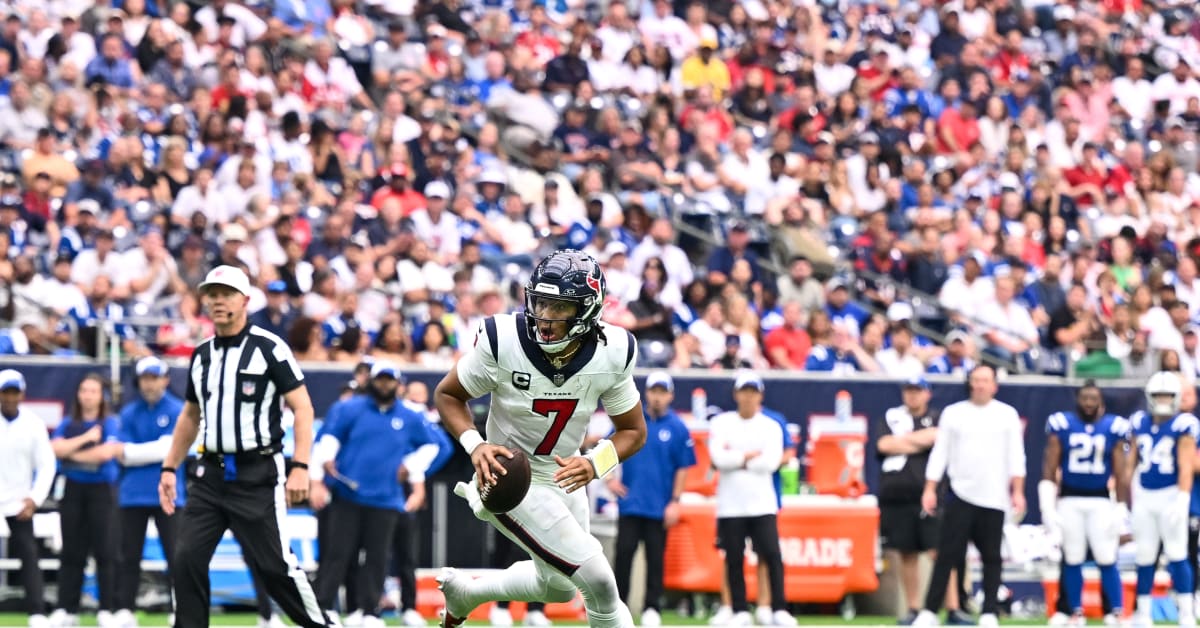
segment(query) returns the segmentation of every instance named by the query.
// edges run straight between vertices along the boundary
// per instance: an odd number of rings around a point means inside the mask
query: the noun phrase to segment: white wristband
[[[486,442],[477,430],[471,429],[461,434],[458,438],[459,442],[467,453],[471,455],[476,448]]]
[[[620,460],[614,445],[611,440],[603,439],[585,456],[592,463],[597,479],[603,479],[619,465]]]

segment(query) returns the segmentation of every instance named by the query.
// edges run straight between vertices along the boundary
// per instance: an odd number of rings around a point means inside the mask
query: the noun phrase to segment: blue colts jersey
[[[1143,411],[1139,411],[1130,418],[1138,452],[1138,465],[1137,469],[1140,485],[1148,489],[1159,489],[1177,485],[1177,444],[1180,438],[1189,437],[1195,439],[1200,431],[1200,422],[1192,413],[1182,413],[1169,420],[1156,425],[1150,415]]]
[[[1108,496],[1108,482],[1113,473],[1112,456],[1114,449],[1129,439],[1130,423],[1120,416],[1106,414],[1091,423],[1084,421],[1076,413],[1067,411],[1053,414],[1047,420],[1047,434],[1057,436],[1062,452],[1061,460],[1062,496]]]

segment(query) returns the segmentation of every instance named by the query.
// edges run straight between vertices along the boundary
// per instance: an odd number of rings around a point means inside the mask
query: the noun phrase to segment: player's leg
[[[334,498],[326,507],[328,524],[338,533],[330,536],[327,540],[326,554],[322,555],[318,565],[317,577],[313,588],[319,605],[324,610],[335,610],[339,589],[349,573],[358,571],[358,558],[363,538],[362,520],[364,508],[349,501]],[[352,606],[357,601],[346,599],[347,606]],[[342,608],[343,612],[350,612],[350,608]]]
[[[1136,547],[1135,560],[1137,567],[1137,598],[1136,619],[1139,624],[1146,625],[1150,624],[1152,602],[1151,595],[1160,542],[1161,542],[1157,519],[1157,502],[1161,502],[1156,491],[1143,490],[1138,493],[1133,501],[1133,507],[1131,515],[1132,535]]]
[[[1186,515],[1178,517],[1173,504],[1169,507],[1163,508],[1159,511],[1157,519],[1164,555],[1168,562],[1167,569],[1171,576],[1173,588],[1175,593],[1180,625],[1195,625],[1195,618],[1193,606],[1194,575],[1187,557],[1187,536],[1188,532]],[[1172,495],[1171,502],[1175,501]]]
[[[1062,522],[1062,533],[1063,589],[1062,594],[1067,599],[1067,615],[1078,616],[1082,614],[1082,601],[1083,579],[1082,567],[1086,557],[1089,539],[1089,516],[1094,514],[1087,507],[1087,498],[1068,497],[1058,500],[1058,509]]]
[[[1200,595],[1194,593],[1200,591],[1200,542],[1200,517],[1194,515],[1189,516],[1188,547],[1189,562],[1192,567],[1193,575],[1194,601]],[[1193,601],[1193,608],[1197,609],[1196,602]]]
[[[1117,519],[1118,515],[1114,504],[1106,498],[1091,498],[1086,513],[1086,528],[1087,544],[1100,571],[1102,592],[1110,607],[1108,613],[1120,618],[1123,608],[1123,588],[1116,562],[1119,545],[1119,531],[1120,523]]]

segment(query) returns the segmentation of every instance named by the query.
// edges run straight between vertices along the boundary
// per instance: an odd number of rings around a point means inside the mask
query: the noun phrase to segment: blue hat
[[[0,391],[15,389],[24,392],[26,388],[25,379],[21,373],[13,369],[6,369],[0,372]]]
[[[748,387],[753,388],[761,392],[765,392],[765,385],[762,379],[757,373],[751,371],[747,371],[738,375],[735,381],[734,390],[737,391]]]
[[[287,285],[285,281],[281,280],[273,280],[266,285],[267,292],[272,293],[282,293],[287,291]]]
[[[665,388],[669,392],[673,392],[674,389],[673,380],[669,374],[661,371],[657,371],[649,375],[646,381],[646,389],[657,387]]]
[[[374,378],[382,376],[389,376],[398,381],[402,379],[398,366],[391,362],[385,361],[378,361],[371,366],[370,377]]]
[[[902,388],[906,389],[911,388],[918,388],[930,391],[931,387],[927,380],[922,376],[916,376],[908,379],[903,383]]]
[[[156,357],[150,356],[138,361],[135,367],[135,372],[139,377],[143,375],[164,376],[168,374],[168,367],[163,361]]]

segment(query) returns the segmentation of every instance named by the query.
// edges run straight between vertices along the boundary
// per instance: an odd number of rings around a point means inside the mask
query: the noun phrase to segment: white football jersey
[[[637,355],[636,341],[630,332],[599,322],[605,340],[585,343],[567,365],[560,369],[554,367],[541,348],[527,333],[524,314],[500,314],[480,323],[473,347],[464,354],[457,364],[457,374],[465,390],[475,399],[491,393],[490,406],[486,429],[488,442],[522,450],[530,456],[534,482],[552,483],[557,467],[553,457],[578,455],[592,416],[600,402],[611,416],[631,411],[640,400],[632,375]]]

